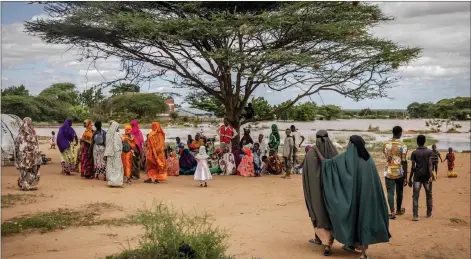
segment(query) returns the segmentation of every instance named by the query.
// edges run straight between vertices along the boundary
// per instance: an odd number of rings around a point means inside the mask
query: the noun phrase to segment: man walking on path
[[[417,138],[418,149],[411,153],[411,159],[412,163],[411,172],[409,179],[409,187],[413,187],[413,221],[419,221],[418,210],[418,203],[420,192],[422,185],[423,185],[426,193],[427,217],[431,217],[433,204],[432,197],[432,186],[433,176],[432,159],[433,151],[424,146],[427,138],[423,135],[419,135]]]
[[[225,150],[226,145],[229,149],[229,152],[232,152],[232,139],[238,135],[237,131],[230,125],[229,124],[229,120],[226,118],[224,118],[224,125],[221,125],[217,132],[220,138],[220,148],[221,150]]]
[[[407,183],[407,162],[406,158],[407,154],[407,146],[401,140],[403,129],[399,126],[395,126],[393,129],[393,138],[385,142],[383,146],[383,152],[387,160],[384,173],[388,199],[389,209],[390,207],[390,219],[395,219],[397,215],[403,215],[406,209],[402,208],[403,194],[403,190]],[[396,202],[397,210],[395,210],[394,203],[394,197],[396,191]]]

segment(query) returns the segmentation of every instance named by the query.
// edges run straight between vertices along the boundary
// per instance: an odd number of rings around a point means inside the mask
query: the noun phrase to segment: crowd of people
[[[286,180],[290,178],[292,172],[302,171],[304,196],[308,212],[315,230],[315,237],[308,242],[324,246],[324,256],[331,256],[334,239],[343,244],[343,249],[353,252],[360,250],[362,259],[367,259],[366,251],[369,245],[388,242],[390,238],[389,221],[405,213],[403,206],[403,187],[408,186],[413,188],[413,221],[419,221],[418,206],[419,195],[422,185],[426,191],[427,217],[432,217],[432,182],[437,180],[438,161],[448,162],[448,177],[456,177],[454,170],[455,155],[451,147],[443,161],[434,144],[430,150],[425,146],[426,137],[422,135],[417,136],[417,149],[411,153],[410,160],[412,165],[408,174],[408,148],[401,140],[403,129],[397,125],[392,131],[393,137],[384,143],[383,150],[386,160],[384,171],[387,199],[383,192],[383,187],[374,161],[369,153],[361,136],[352,135],[345,152],[340,154],[330,140],[327,130],[318,130],[314,147],[306,146],[304,161],[298,164],[297,153],[305,138],[299,133],[294,125],[285,130],[285,137],[280,159],[278,155],[281,139],[277,125],[273,124],[267,142],[263,134],[259,135],[257,141],[253,141],[248,128],[244,129],[238,145],[232,145],[239,134],[227,120],[217,130],[220,140],[220,148],[214,148],[214,140],[197,133],[194,139],[189,135],[185,145],[177,136],[174,149],[166,146],[164,132],[159,122],[153,122],[151,132],[144,138],[137,121],[133,120],[124,127],[124,134],[120,134],[120,125],[112,120],[107,131],[103,130],[101,121],[96,121],[93,128],[91,121],[86,120],[83,125],[85,130],[80,139],[72,127],[72,121],[68,118],[53,137],[61,155],[62,174],[69,175],[75,172],[88,179],[106,180],[109,186],[120,187],[140,178],[140,170],[145,170],[147,177],[144,183],[157,183],[168,180],[168,176],[192,175],[201,187],[206,187],[213,174],[261,177],[265,174],[282,175]],[[19,171],[18,186],[23,190],[36,190],[40,177],[41,156],[38,140],[30,118],[25,118],[15,141],[15,163]]]

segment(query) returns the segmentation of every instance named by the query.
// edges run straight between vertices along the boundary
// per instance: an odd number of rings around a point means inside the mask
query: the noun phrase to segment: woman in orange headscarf
[[[152,122],[152,131],[149,133],[147,141],[146,160],[146,170],[148,178],[145,182],[148,183],[156,183],[160,181],[164,181],[168,179],[167,173],[165,153],[165,134],[163,131],[159,122]]]
[[[93,179],[95,174],[94,173],[93,156],[93,152],[91,146],[93,135],[93,128],[91,120],[85,120],[84,123],[85,130],[80,140],[80,172],[82,177],[89,179]]]
[[[131,174],[133,170],[133,156],[135,151],[137,147],[135,139],[131,133],[132,128],[131,125],[126,125],[125,128],[125,132],[122,136],[122,141],[123,147],[121,156],[123,165],[124,173],[125,178],[126,177],[128,185],[129,184],[131,184]]]

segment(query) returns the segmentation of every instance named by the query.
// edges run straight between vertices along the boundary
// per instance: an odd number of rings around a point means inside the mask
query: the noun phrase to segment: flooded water
[[[329,130],[332,139],[341,138],[346,139],[353,134],[365,136],[366,135],[371,136],[366,142],[384,141],[391,137],[390,134],[379,134],[367,132],[368,126],[377,127],[381,130],[391,130],[395,126],[401,126],[405,131],[410,130],[425,130],[429,129],[425,125],[425,120],[370,120],[353,119],[349,120],[322,121],[308,122],[261,122],[255,125],[251,125],[251,135],[255,142],[259,134],[264,134],[266,139],[270,133],[270,125],[276,123],[281,132],[282,138],[284,129],[288,128],[293,124],[306,139],[304,143],[309,145],[315,138],[315,131],[322,129]],[[467,121],[454,122],[463,126],[459,130],[466,133],[456,134],[448,134],[444,133],[434,134],[427,134],[438,140],[437,147],[444,150],[452,146],[456,151],[471,150],[471,136],[469,132],[471,122]],[[210,137],[217,136],[217,127],[206,124],[202,124],[196,128],[192,127],[184,128],[168,127],[164,128],[167,141],[173,141],[176,137],[180,137],[183,142],[185,142],[189,134],[193,136],[197,133],[202,133],[206,136]],[[50,136],[52,130],[57,132],[59,128],[35,128],[39,136]],[[84,131],[82,127],[74,127],[79,137]],[[141,129],[145,136],[149,133],[151,129]],[[418,134],[410,135],[406,135],[403,137],[413,137]]]

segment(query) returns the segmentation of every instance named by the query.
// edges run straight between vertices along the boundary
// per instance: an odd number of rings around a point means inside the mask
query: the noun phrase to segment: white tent
[[[14,141],[18,134],[22,121],[19,117],[15,115],[5,114],[1,114],[1,140],[2,138],[1,148],[2,158],[8,158],[13,155],[14,149]]]

